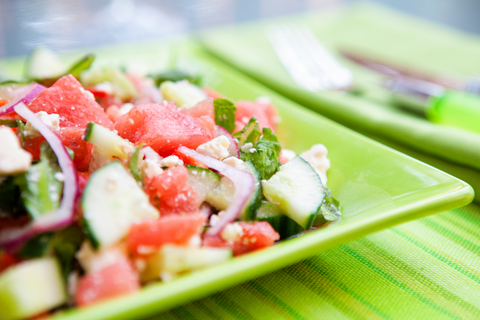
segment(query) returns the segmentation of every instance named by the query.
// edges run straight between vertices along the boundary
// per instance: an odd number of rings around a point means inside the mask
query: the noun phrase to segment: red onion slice
[[[39,131],[49,144],[57,158],[64,177],[63,196],[59,208],[49,213],[39,217],[22,227],[17,228],[3,229],[0,235],[0,245],[9,251],[16,250],[23,242],[40,233],[59,229],[72,223],[74,218],[75,202],[78,194],[77,173],[73,163],[67,151],[57,136],[31,111],[27,107],[22,101],[14,106],[15,112],[32,124],[33,127]]]
[[[217,137],[223,135],[229,140],[230,144],[228,149],[230,156],[233,156],[239,158],[240,154],[238,144],[236,140],[232,135],[232,134],[222,127],[217,125],[216,125],[213,133],[215,137]]]
[[[234,168],[223,162],[215,159],[211,157],[200,154],[193,150],[182,146],[177,149],[178,151],[203,163],[210,168],[215,170],[232,181],[235,187],[235,190],[232,201],[221,219],[217,224],[206,231],[210,235],[216,235],[220,233],[227,224],[235,220],[240,214],[250,198],[254,189],[254,178],[250,173]]]
[[[17,104],[22,102],[26,104],[30,103],[33,100],[39,95],[39,93],[47,88],[37,83],[35,83],[19,89],[18,88],[18,92],[15,97],[8,103],[1,107],[0,108],[0,117],[5,115],[14,111],[14,108]]]

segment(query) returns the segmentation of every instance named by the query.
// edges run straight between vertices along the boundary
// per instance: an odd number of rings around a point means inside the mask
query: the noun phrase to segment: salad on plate
[[[58,312],[72,306],[83,307],[115,296],[132,293],[153,282],[169,281],[183,274],[225,262],[233,257],[269,247],[275,243],[340,219],[339,203],[333,198],[327,186],[327,171],[330,166],[326,147],[318,143],[299,155],[282,147],[275,134],[279,117],[269,98],[261,97],[254,101],[232,101],[211,89],[199,86],[199,78],[177,70],[151,74],[137,74],[113,67],[91,69],[93,55],[88,55],[68,69],[62,67],[51,52],[39,48],[28,57],[26,80],[1,82],[0,90],[0,319],[21,319]]]

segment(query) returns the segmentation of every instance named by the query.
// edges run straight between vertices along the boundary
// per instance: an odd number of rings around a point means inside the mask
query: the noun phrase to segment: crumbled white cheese
[[[193,247],[200,247],[202,243],[202,239],[201,239],[200,235],[196,234],[197,235],[194,235],[189,239],[188,246]]]
[[[145,159],[143,162],[142,168],[145,175],[148,179],[151,179],[160,174],[164,171],[163,170],[159,164],[157,162],[150,159]]]
[[[84,270],[88,273],[94,273],[100,270],[125,258],[125,252],[121,248],[116,246],[98,250],[93,249],[89,241],[84,241],[79,251],[75,255],[80,264]]]
[[[286,149],[282,149],[280,155],[281,158],[287,162],[295,158],[296,154],[293,150]]]
[[[12,130],[8,128],[4,127],[0,127],[0,175],[7,175],[14,174],[27,171],[31,164],[32,158],[31,154],[22,149],[18,138]]]
[[[222,239],[223,239],[228,242],[232,243],[239,240],[243,237],[243,229],[240,224],[236,223],[230,223],[225,226],[220,235]]]
[[[42,122],[48,126],[51,131],[55,131],[59,130],[59,115],[57,114],[50,114],[50,115],[43,111],[40,111],[35,114]],[[39,132],[32,126],[30,122],[27,122],[24,129],[24,134],[26,139],[29,139],[41,136],[40,132]]]
[[[224,216],[225,212],[226,211],[221,211],[216,214],[212,214],[210,217],[210,219],[209,223],[212,227],[216,225],[221,219]]]
[[[254,153],[257,151],[255,148],[251,148],[250,147],[249,152],[253,154]]]
[[[226,158],[222,161],[225,163],[235,168],[239,168],[243,163],[243,161],[236,157],[232,156],[227,158]]]
[[[67,278],[67,291],[70,296],[73,296],[77,290],[79,275],[77,271],[73,271],[71,272],[70,272]]]
[[[123,115],[129,112],[134,106],[132,103],[126,103],[122,105],[119,109],[119,114],[122,115]]]
[[[242,145],[240,149],[241,149],[242,152],[247,152],[245,151],[253,147],[253,144],[249,142],[250,143],[246,143]]]
[[[326,186],[327,182],[327,177],[326,175],[327,171],[330,167],[330,160],[327,158],[328,152],[327,148],[322,144],[314,145],[308,150],[299,155],[310,164],[315,170],[319,175],[324,186]]]
[[[100,83],[95,86],[95,87],[98,91],[102,91],[110,95],[112,95],[114,92],[114,87],[112,83],[108,81],[107,81]]]
[[[183,165],[183,162],[178,156],[172,155],[170,156],[169,156],[160,161],[160,166],[162,167],[166,167],[170,168],[172,167],[179,166]]]
[[[204,155],[209,156],[218,160],[222,160],[230,155],[228,149],[230,145],[230,141],[224,136],[222,135],[217,137],[212,140],[201,145],[196,149],[197,152]]]

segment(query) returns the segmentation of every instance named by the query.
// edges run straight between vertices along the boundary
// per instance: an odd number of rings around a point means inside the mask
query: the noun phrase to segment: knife
[[[342,55],[355,62],[377,72],[389,76],[383,85],[393,92],[394,102],[402,105],[416,112],[424,113],[427,119],[433,122],[462,128],[475,132],[480,133],[480,83],[477,79],[464,83],[449,79],[438,77],[375,60],[372,60],[352,52],[345,51],[341,51]]]

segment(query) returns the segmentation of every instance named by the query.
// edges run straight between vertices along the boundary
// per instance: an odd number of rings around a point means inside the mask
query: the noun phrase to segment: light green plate
[[[209,58],[192,45],[177,45],[174,50],[163,44],[145,44],[98,51],[99,63],[113,64],[131,62],[137,66],[147,65],[151,69],[165,68],[170,56],[178,56],[177,64],[207,74],[206,84],[234,100],[252,100],[260,96],[269,96],[277,107],[282,120],[278,130],[278,137],[285,147],[300,152],[317,143],[323,143],[328,148],[332,166],[328,173],[328,185],[343,207],[343,220],[338,223],[283,242],[269,248],[237,258],[218,266],[183,276],[171,282],[150,285],[137,294],[119,298],[80,310],[74,310],[56,315],[54,319],[111,319],[138,318],[162,311],[226,288],[293,263],[324,250],[394,225],[442,211],[466,205],[473,200],[473,191],[469,185],[451,176],[362,136],[288,100],[224,65]],[[9,68],[18,70],[18,65],[10,63]]]

